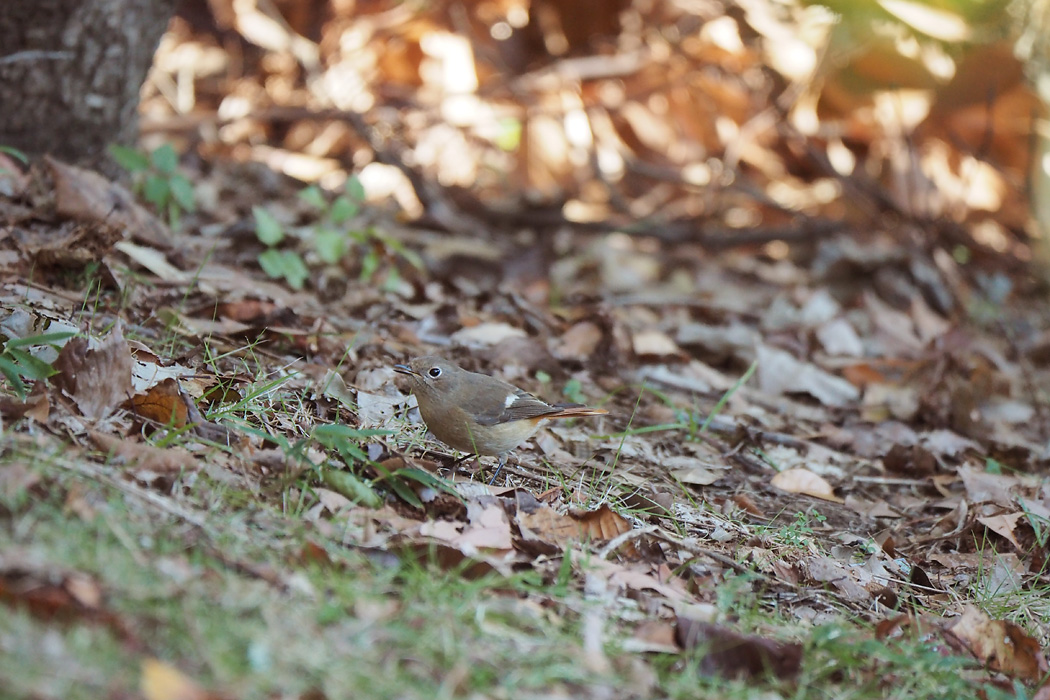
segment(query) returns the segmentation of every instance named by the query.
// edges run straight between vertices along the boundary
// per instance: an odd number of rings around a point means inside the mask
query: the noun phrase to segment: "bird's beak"
[[[395,372],[419,378],[422,376],[416,371],[410,368],[408,365],[398,364],[393,366]]]

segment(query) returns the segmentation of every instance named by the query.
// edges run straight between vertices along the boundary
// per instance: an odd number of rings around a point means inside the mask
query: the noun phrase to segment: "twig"
[[[597,553],[597,557],[601,560],[607,559],[609,555],[615,551],[626,542],[641,538],[646,535],[659,531],[659,526],[647,526],[642,528],[630,530],[621,534],[610,541]]]

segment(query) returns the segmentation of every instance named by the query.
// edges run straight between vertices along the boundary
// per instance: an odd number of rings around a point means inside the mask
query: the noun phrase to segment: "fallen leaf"
[[[475,326],[461,329],[451,334],[450,338],[454,342],[465,347],[476,348],[486,347],[495,345],[510,338],[523,337],[527,335],[524,330],[501,322],[492,322],[488,323],[482,323]]]
[[[524,528],[525,535],[560,545],[582,540],[601,541],[609,540],[631,529],[631,523],[617,514],[604,504],[597,510],[574,514],[560,514],[545,504],[541,504],[534,512],[519,511],[515,519],[520,528]]]
[[[887,471],[910,476],[921,476],[932,474],[937,469],[937,461],[933,454],[920,445],[913,445],[907,446],[899,443],[893,445],[882,459]]]
[[[849,601],[867,601],[871,599],[869,591],[854,580],[851,571],[830,557],[822,556],[816,556],[805,559],[805,570],[811,580],[823,583],[830,583]]]
[[[977,520],[988,528],[1006,539],[1015,547],[1017,551],[1022,551],[1022,547],[1017,540],[1014,533],[1018,520],[1025,515],[1021,512],[983,517],[978,517]]]
[[[45,423],[50,413],[50,402],[45,382],[35,382],[31,391],[24,402],[8,396],[0,396],[0,415],[10,420],[18,420],[24,417],[28,417],[40,423]]]
[[[806,469],[800,468],[792,468],[777,473],[771,480],[771,485],[789,493],[799,493],[842,504],[844,500],[835,495],[832,487],[824,478]]]
[[[697,485],[709,485],[714,483],[725,476],[724,471],[720,470],[716,472],[705,467],[698,466],[684,469],[677,469],[670,472],[672,477],[683,483]]]
[[[195,470],[197,466],[196,458],[185,448],[175,446],[163,448],[131,440],[119,438],[96,431],[91,431],[89,435],[93,442],[102,450],[106,451],[114,459],[130,468],[135,474],[153,477],[174,474],[187,470]],[[145,482],[153,479],[146,478]]]
[[[836,318],[821,325],[815,330],[815,335],[828,354],[847,357],[862,357],[864,353],[864,346],[857,332],[847,320],[840,318]]]
[[[857,401],[860,397],[859,390],[846,380],[820,369],[814,365],[799,360],[787,352],[761,343],[757,349],[758,375],[759,385],[762,391],[769,394],[806,393],[828,406],[843,406]]]
[[[61,216],[83,221],[108,223],[128,231],[141,240],[145,240],[155,245],[166,245],[171,237],[165,226],[147,210],[139,204],[135,196],[121,185],[110,181],[96,171],[67,164],[47,155],[45,162],[49,169],[55,189],[55,211]]]
[[[61,349],[53,367],[59,372],[51,379],[55,386],[71,397],[85,417],[97,420],[105,417],[126,400],[131,393],[132,383],[131,379],[133,363],[127,343],[122,335],[122,323],[118,324],[103,341],[79,337],[71,340]]]
[[[792,678],[799,673],[802,657],[802,648],[799,644],[779,642],[755,636],[746,636],[720,626],[679,616],[676,622],[676,640],[682,649],[701,649],[700,671],[706,675],[737,679],[753,678],[769,673],[782,680]]]
[[[140,688],[145,700],[210,700],[217,697],[204,689],[196,682],[174,667],[155,658],[147,658],[142,661],[141,671]]]
[[[176,267],[170,263],[164,253],[154,248],[139,245],[126,241],[120,241],[114,245],[114,249],[123,253],[131,260],[155,275],[166,283],[187,284],[193,276]]]
[[[632,339],[632,345],[635,354],[640,357],[654,357],[677,356],[683,353],[675,341],[666,334],[657,330],[646,330],[633,334]]]
[[[582,361],[594,354],[603,338],[602,332],[598,325],[589,321],[583,321],[572,326],[555,341],[551,344],[551,352],[555,358],[567,361]]]
[[[661,620],[646,620],[636,627],[631,636],[623,642],[623,650],[635,653],[641,652],[650,653],[677,653],[680,649],[675,638],[675,628],[671,623]]]
[[[1048,665],[1038,642],[1017,625],[1011,622],[1000,620],[992,620],[975,606],[967,606],[962,616],[950,625],[948,630],[968,648],[978,661],[997,671],[1029,681],[1039,680],[1048,670]]]
[[[175,428],[182,428],[187,424],[188,409],[177,381],[171,377],[157,384],[144,394],[137,394],[130,399],[130,406],[136,415],[148,421],[165,426],[170,425]]]
[[[967,466],[960,466],[957,471],[964,484],[968,500],[972,503],[981,503],[990,502],[1002,506],[1011,506],[1013,502],[1012,489],[1019,484],[1015,477],[998,474],[993,474]]]

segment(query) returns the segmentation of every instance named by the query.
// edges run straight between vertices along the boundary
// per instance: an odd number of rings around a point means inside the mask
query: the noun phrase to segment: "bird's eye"
[[[442,372],[441,368],[437,367],[433,367],[428,371],[428,375],[432,378],[437,378],[441,376]]]

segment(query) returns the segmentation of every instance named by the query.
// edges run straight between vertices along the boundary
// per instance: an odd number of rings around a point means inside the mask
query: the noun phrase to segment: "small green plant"
[[[166,143],[149,153],[120,145],[111,145],[109,151],[116,162],[132,175],[133,191],[155,207],[157,212],[167,217],[169,224],[174,228],[183,212],[195,212],[196,204],[192,184],[185,176],[177,172],[178,156],[171,144]]]
[[[813,507],[804,512],[797,512],[792,523],[779,527],[771,525],[757,528],[759,535],[765,535],[770,537],[777,543],[781,545],[791,547],[808,548],[814,538],[814,522],[818,526],[826,522],[826,516],[822,515]]]
[[[62,331],[8,340],[4,345],[0,357],[0,371],[5,377],[20,400],[25,400],[28,394],[27,381],[37,381],[44,380],[57,373],[51,364],[33,355],[28,348],[35,346],[49,345],[56,348],[77,333],[70,331]]]
[[[287,249],[282,250],[276,247],[285,237],[284,229],[278,220],[266,210],[256,205],[253,210],[256,223],[256,237],[268,248],[258,256],[258,262],[266,274],[272,279],[283,279],[294,289],[301,290],[308,275],[308,270],[301,256],[295,250]]]
[[[381,464],[370,459],[364,450],[358,445],[358,441],[394,434],[387,430],[361,430],[342,425],[331,424],[317,426],[311,435],[316,442],[338,454],[346,469],[323,467],[319,470],[321,481],[329,488],[358,503],[371,507],[379,507],[383,500],[374,487],[384,482],[402,500],[415,507],[422,507],[422,502],[408,482],[415,482],[431,489],[444,491],[458,497],[458,492],[447,482],[431,473],[415,467],[406,467],[391,471]],[[379,475],[373,479],[367,480],[360,477],[354,472],[361,465],[368,465]]]
[[[327,265],[337,265],[351,254],[357,254],[360,270],[359,277],[362,282],[369,282],[379,269],[385,257],[391,252],[418,268],[422,267],[421,261],[397,241],[386,236],[372,228],[356,229],[350,226],[350,220],[358,214],[365,197],[364,189],[357,177],[349,177],[342,193],[329,203],[320,187],[309,186],[300,191],[299,197],[317,211],[317,220],[302,231],[318,261]],[[266,209],[257,206],[252,209],[256,223],[256,237],[268,248],[258,256],[259,264],[270,278],[285,280],[293,289],[301,289],[310,272],[307,263],[299,252],[293,249],[280,247],[288,234],[279,221]],[[384,288],[393,289],[398,280],[397,268],[390,265],[384,283]]]

